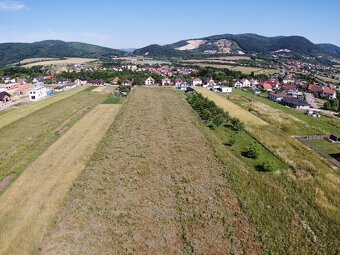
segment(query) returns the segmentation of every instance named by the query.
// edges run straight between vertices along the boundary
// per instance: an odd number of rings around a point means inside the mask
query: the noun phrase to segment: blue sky
[[[175,42],[179,40],[226,33],[255,33],[266,36],[287,35],[301,35],[316,43],[323,42],[333,43],[340,46],[340,0],[188,0],[99,0],[95,1],[87,0],[0,0],[0,42],[30,42],[49,39],[58,39],[68,41],[77,41],[91,43],[116,48],[142,47],[154,43],[163,44]]]

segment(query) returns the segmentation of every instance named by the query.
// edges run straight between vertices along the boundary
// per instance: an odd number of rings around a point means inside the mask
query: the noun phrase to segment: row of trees
[[[187,100],[194,110],[195,110],[206,125],[212,128],[216,128],[222,125],[230,126],[236,131],[240,131],[244,129],[244,124],[239,119],[230,117],[229,113],[225,111],[221,108],[217,106],[214,102],[202,96],[201,94],[194,93],[187,96]]]

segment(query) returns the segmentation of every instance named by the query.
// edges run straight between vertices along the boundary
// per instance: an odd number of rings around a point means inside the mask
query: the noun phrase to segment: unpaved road
[[[115,121],[94,154],[91,161],[77,180],[56,219],[56,223],[45,237],[40,254],[261,254],[261,245],[256,241],[254,232],[243,213],[234,194],[228,187],[223,177],[224,166],[216,158],[204,135],[201,124],[187,103],[171,88],[136,88],[128,98]]]
[[[74,180],[84,168],[87,162],[98,144],[108,129],[120,107],[117,105],[98,105],[71,128],[58,140],[52,145],[4,192],[0,198],[0,254],[29,254],[36,253],[47,227],[51,222],[61,203],[72,185]]]

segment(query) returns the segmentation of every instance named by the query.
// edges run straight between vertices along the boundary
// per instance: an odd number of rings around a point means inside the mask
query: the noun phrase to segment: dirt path
[[[266,125],[269,123],[267,123],[258,117],[251,113],[245,110],[241,107],[213,92],[205,88],[197,88],[196,90],[204,96],[213,101],[220,107],[229,112],[230,116],[235,117],[239,119],[243,122],[247,124],[258,126]]]
[[[58,215],[56,223],[44,240],[41,254],[232,254],[261,254],[261,248],[247,220],[243,215],[236,198],[226,185],[223,176],[223,165],[217,161],[200,127],[200,123],[185,101],[178,96],[174,90],[157,88],[136,88],[126,103],[121,112],[93,156],[91,161],[73,187],[63,209]]]
[[[71,187],[75,179],[82,170],[112,122],[119,108],[117,105],[99,105],[90,112],[78,122],[40,156],[3,194],[0,198],[0,254],[31,254],[37,252],[42,238],[47,228],[68,191]]]
[[[22,105],[15,109],[10,110],[7,112],[1,113],[0,118],[0,129],[22,118],[27,116],[32,113],[37,111],[47,106],[64,99],[76,94],[77,93],[87,88],[84,85],[83,87],[79,87],[74,89],[70,91],[60,93],[50,98],[47,98],[43,100],[33,103],[32,102],[28,104]]]

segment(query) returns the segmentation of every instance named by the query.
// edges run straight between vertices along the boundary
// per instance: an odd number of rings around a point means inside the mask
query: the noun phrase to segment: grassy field
[[[315,76],[321,80],[325,81],[325,82],[340,83],[340,79],[336,80],[338,79],[333,79],[328,77],[316,75],[318,76]]]
[[[240,155],[242,149],[228,145],[225,139],[225,134],[220,135],[220,130],[214,130],[215,136],[208,135],[217,155],[227,168],[225,177],[237,195],[242,207],[255,227],[258,235],[263,242],[265,253],[270,254],[339,254],[339,243],[336,237],[340,234],[339,228],[340,222],[340,209],[339,190],[340,178],[338,173],[333,171],[329,166],[322,161],[316,153],[307,150],[304,146],[284,132],[272,125],[266,125],[259,127],[252,127],[248,124],[246,128],[248,133],[286,165],[290,167],[290,171],[280,171],[273,174],[259,174],[247,161],[242,159]],[[240,137],[236,139],[236,145],[241,146],[250,139],[249,138]],[[230,154],[239,158],[241,161],[237,162]],[[217,97],[209,97],[213,100]]]
[[[213,92],[208,90],[205,88],[197,88],[197,91],[203,95],[205,97],[209,98],[209,99],[214,101],[217,105],[223,108],[224,110],[229,112],[229,113],[232,117],[236,117],[242,121],[243,122],[247,124],[255,125],[256,126],[267,125],[267,123],[261,119],[249,112],[245,110],[241,107],[225,99],[219,95]]]
[[[273,74],[277,72],[277,70],[275,69],[266,69],[255,67],[237,66],[230,65],[226,64],[218,64],[200,63],[191,63],[189,64],[194,64],[199,66],[202,67],[210,67],[224,69],[229,69],[233,71],[239,71],[246,74],[251,74],[253,71],[254,73],[255,74]]]
[[[328,159],[337,160],[339,166],[340,168],[340,144],[338,143],[332,143],[326,140],[312,140],[308,141],[304,141],[305,145],[306,144],[319,153],[323,156]]]
[[[0,240],[0,254],[36,254],[42,238],[52,219],[72,185],[74,181],[80,173],[109,127],[120,107],[116,105],[99,105],[86,115],[70,129],[41,155],[6,191],[0,198],[0,227],[1,231]]]
[[[234,89],[231,95],[231,101],[254,113],[271,124],[280,128],[284,131],[292,135],[307,135],[339,133],[340,127],[340,120],[333,117],[323,116],[320,118],[314,118],[305,114],[305,110],[298,110],[287,107],[268,99],[266,93],[261,96],[254,97],[253,92],[246,92],[238,89]],[[256,99],[254,103],[252,99]]]
[[[1,120],[0,125],[0,129],[16,121],[33,113],[54,103],[67,98],[78,93],[78,92],[83,90],[87,88],[85,87],[79,87],[72,90],[65,92],[56,94],[55,96],[46,98],[47,99],[36,102],[18,106],[10,108],[6,110],[0,112],[0,118]]]
[[[0,116],[1,121],[5,116],[5,120],[13,120],[13,113],[19,111],[21,118],[0,129],[0,181],[6,176],[12,173],[18,175],[32,162],[75,123],[94,107],[107,98],[107,94],[103,94],[92,92],[78,91],[78,93],[72,95],[54,102],[43,101],[38,103],[38,105],[32,104],[33,108],[25,105],[23,109],[19,108],[9,112],[11,117],[6,119],[7,115]]]
[[[22,66],[27,68],[35,66],[44,66],[55,65],[59,65],[78,64],[83,64],[95,61],[97,59],[85,58],[69,58],[60,60],[59,59],[55,60],[56,59],[51,60],[35,61],[37,62],[29,63]]]
[[[256,238],[252,227],[243,213],[237,199],[224,180],[223,167],[214,155],[200,128],[201,124],[185,101],[171,88],[137,88],[131,94],[123,106],[121,112],[96,151],[90,162],[73,187],[64,207],[57,217],[55,225],[45,238],[41,253],[46,254],[183,254],[229,254],[233,253],[262,254],[262,248]]]

